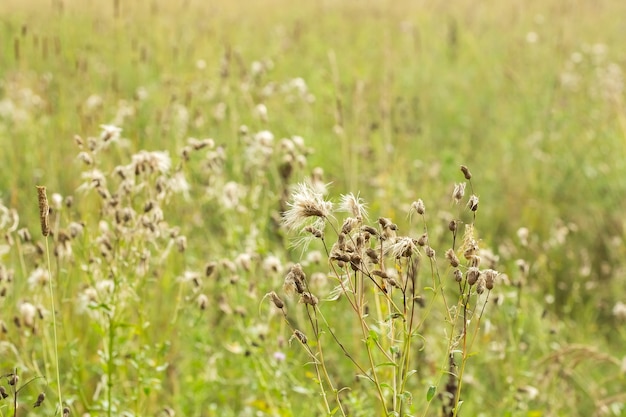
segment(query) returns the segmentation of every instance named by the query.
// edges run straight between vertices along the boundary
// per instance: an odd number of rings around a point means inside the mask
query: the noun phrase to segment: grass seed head
[[[40,216],[40,223],[43,236],[46,237],[50,234],[49,217],[49,208],[48,201],[46,193],[46,186],[36,186],[38,194],[38,200]]]

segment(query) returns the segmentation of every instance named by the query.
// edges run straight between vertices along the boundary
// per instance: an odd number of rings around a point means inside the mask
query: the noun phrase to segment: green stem
[[[53,328],[54,348],[57,384],[57,388],[59,404],[59,411],[62,412],[63,408],[59,365],[58,344],[56,318],[54,295],[53,285],[52,281],[51,264],[50,258],[49,243],[47,236],[45,240],[46,244],[46,251],[47,265],[49,280],[48,278],[50,296],[51,312],[52,316]]]

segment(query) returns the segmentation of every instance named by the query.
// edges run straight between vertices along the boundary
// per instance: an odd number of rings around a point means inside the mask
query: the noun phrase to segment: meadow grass
[[[626,191],[624,83],[626,2],[557,0],[514,2],[315,1],[295,6],[283,0],[225,2],[5,0],[0,5],[0,229],[5,238],[0,247],[0,415],[187,416],[415,415],[482,416],[624,415],[625,329],[623,197]],[[35,185],[48,187],[51,236],[41,237]],[[482,281],[498,270],[493,288],[478,290],[475,265]],[[455,204],[454,185],[466,183],[466,192]],[[472,193],[480,198],[478,208],[468,203]],[[459,168],[463,164],[473,172],[470,180]]]

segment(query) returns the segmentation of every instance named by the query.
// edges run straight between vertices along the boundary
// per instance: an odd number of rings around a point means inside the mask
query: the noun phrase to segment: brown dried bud
[[[198,305],[201,310],[205,310],[207,307],[209,302],[208,297],[204,294],[200,294],[198,297],[197,301]]]
[[[480,275],[478,280],[477,283],[476,291],[479,295],[483,293],[485,289],[486,284],[485,279],[483,276],[484,275]]]
[[[284,307],[284,303],[276,293],[276,292],[273,291],[269,293],[269,295],[270,297],[275,306],[279,309],[283,309]]]
[[[217,264],[215,262],[211,262],[207,264],[205,268],[205,275],[207,278],[211,277],[214,272],[215,272]]]
[[[50,211],[47,198],[45,186],[36,186],[38,194],[38,200],[40,216],[40,221],[42,233],[45,238],[50,234],[49,219],[49,215]]]
[[[457,268],[460,264],[459,260],[457,256],[452,248],[451,248],[446,251],[445,255],[450,264],[453,268]]]
[[[366,254],[374,264],[378,264],[380,260],[379,259],[378,252],[375,250],[371,248],[369,248],[366,250]]]
[[[430,258],[434,258],[435,256],[435,251],[432,247],[428,246],[426,246],[425,250],[426,256]]]
[[[495,280],[499,274],[498,272],[492,269],[488,269],[484,271],[483,272],[485,278],[486,289],[491,290],[493,289]]]
[[[479,199],[476,195],[472,195],[469,200],[467,206],[471,211],[476,212],[478,208],[479,203]]]
[[[372,275],[377,276],[384,279],[388,279],[389,278],[387,274],[384,271],[380,270],[373,270],[372,273]]]
[[[36,401],[33,406],[33,407],[37,407],[41,406],[41,405],[45,399],[45,393],[41,392],[38,396],[37,400]]]
[[[456,232],[458,223],[456,220],[451,220],[449,223],[448,227],[450,231],[455,232]]]
[[[459,269],[455,269],[453,273],[454,277],[456,282],[461,282],[462,280],[463,275],[461,271]]]
[[[69,417],[70,415],[70,409],[68,407],[64,407],[63,412],[63,413],[62,417]]]
[[[19,381],[19,376],[16,374],[10,373],[12,374],[8,375],[8,381],[9,385],[14,386],[16,386]]]
[[[0,386],[0,397],[1,395],[2,399],[6,399],[9,395],[7,394],[6,389],[4,386]]]
[[[423,247],[424,246],[427,244],[428,240],[428,235],[429,234],[425,233],[420,236],[420,237],[417,241],[418,245]]]
[[[425,206],[422,200],[423,199],[418,199],[417,201],[413,202],[411,206],[418,214],[423,215],[424,215],[425,211]]]
[[[294,330],[294,335],[301,343],[306,344],[307,344],[308,340],[305,334],[299,330],[295,329],[297,330]]]
[[[470,286],[475,284],[478,279],[479,275],[480,277],[480,272],[477,267],[470,267],[467,272],[466,274],[468,283]]]
[[[378,234],[377,230],[373,227],[366,225],[365,225],[361,227],[361,230],[375,236],[379,235]]]
[[[461,165],[460,168],[462,172],[463,173],[466,180],[470,180],[472,177],[471,173],[468,168],[467,166]]]
[[[300,300],[303,304],[307,304],[313,306],[317,305],[318,303],[318,298],[309,292],[303,292],[301,296],[301,300]]]

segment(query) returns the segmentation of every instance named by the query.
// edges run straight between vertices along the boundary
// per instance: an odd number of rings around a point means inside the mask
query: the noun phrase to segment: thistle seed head
[[[465,193],[466,183],[457,183],[459,184],[455,184],[452,196],[456,204],[458,204],[463,198]]]

